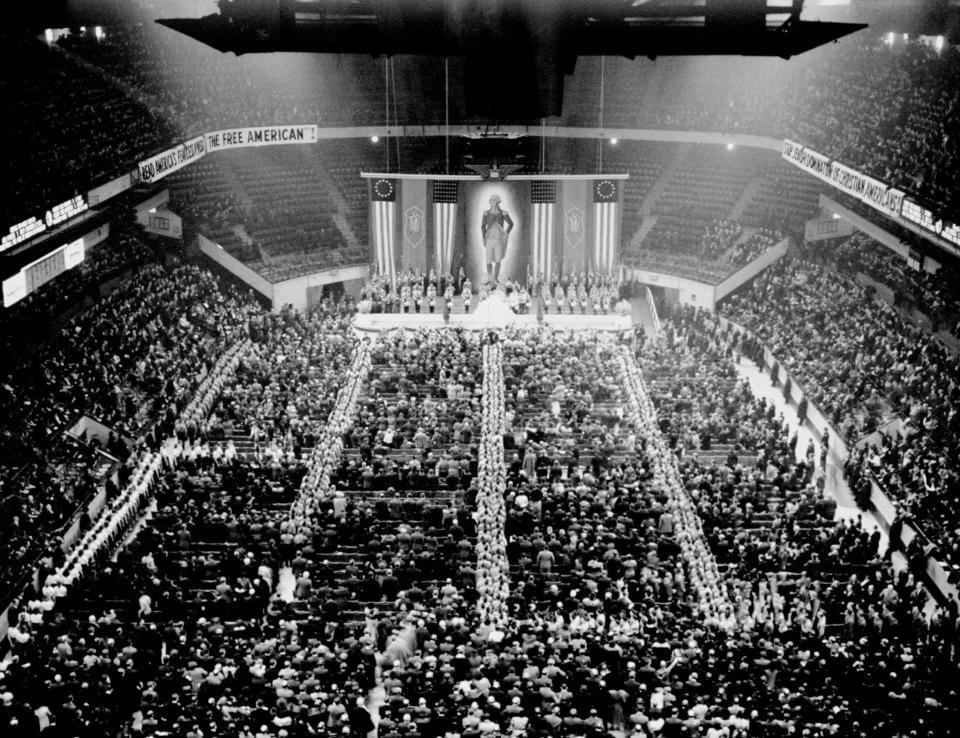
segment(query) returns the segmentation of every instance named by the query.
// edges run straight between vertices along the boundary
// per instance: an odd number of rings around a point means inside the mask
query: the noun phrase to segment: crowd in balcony
[[[936,271],[930,271],[917,257],[913,265],[905,258],[864,234],[857,232],[842,242],[837,257],[839,266],[854,274],[860,272],[893,290],[893,305],[917,310],[929,319],[933,331],[946,330],[960,337],[960,296],[957,289],[958,277],[954,269],[946,265],[939,265],[934,261],[928,262]]]
[[[7,356],[2,393],[3,474],[0,480],[3,510],[3,590],[19,581],[35,567],[38,555],[55,553],[65,525],[82,512],[91,494],[106,482],[93,478],[88,463],[62,463],[77,445],[65,433],[85,414],[110,428],[117,437],[140,438],[155,422],[172,431],[172,409],[183,403],[196,386],[198,370],[214,361],[223,348],[246,328],[246,314],[261,310],[247,294],[231,289],[224,292],[208,270],[181,263],[165,266],[152,262],[139,266],[110,292],[67,319],[48,342]],[[128,452],[122,444],[97,442],[97,446],[124,461]],[[133,243],[120,239],[132,251],[106,263],[127,264],[126,259],[144,255]],[[78,453],[89,463],[95,457],[91,439],[82,439]],[[97,274],[94,284],[109,274]],[[63,289],[71,292],[69,277]]]
[[[172,126],[156,110],[145,107],[102,79],[96,72],[66,59],[42,40],[11,31],[3,36],[3,67],[17,72],[5,74],[1,83],[7,111],[6,138],[12,143],[5,156],[5,172],[0,190],[0,227],[5,235],[8,228],[30,217],[42,219],[46,211],[132,170],[140,158],[167,145],[176,135]]]
[[[16,148],[22,152],[44,152],[42,160],[49,163],[51,176],[35,177],[34,159],[13,162],[10,192],[2,209],[12,224],[103,182],[131,170],[138,160],[185,136],[225,127],[301,122],[328,124],[365,123],[378,119],[384,108],[367,103],[383,91],[376,81],[382,70],[355,59],[344,69],[314,59],[310,86],[300,83],[273,60],[255,56],[234,60],[174,32],[148,24],[69,34],[49,44],[36,38],[11,38],[9,67],[32,70],[8,96],[26,108],[13,117],[20,121],[49,120],[55,129],[33,126],[17,132],[16,139],[36,142]],[[944,212],[956,205],[957,195],[950,177],[957,144],[947,113],[954,103],[957,55],[951,47],[940,51],[917,41],[889,43],[867,31],[799,59],[787,68],[759,60],[682,60],[668,66],[663,73],[685,80],[678,94],[665,94],[679,85],[663,85],[637,109],[635,101],[617,101],[617,90],[634,86],[611,84],[610,108],[623,125],[789,136],[889,183],[919,194]],[[353,110],[327,91],[340,88],[348,76],[356,92]],[[404,102],[403,117],[420,124],[425,108]],[[765,82],[744,87],[740,82],[746,73]],[[60,106],[71,115],[50,114]],[[63,135],[66,123],[77,135]]]
[[[716,219],[709,223],[697,241],[691,241],[689,231],[683,228],[655,227],[644,239],[638,249],[628,248],[624,257],[629,264],[638,268],[665,272],[712,284],[718,283],[755,259],[782,239],[782,234],[772,228],[760,228],[745,232],[738,221],[726,219]]]
[[[833,264],[794,260],[774,266],[743,291],[721,304],[721,313],[756,333],[850,444],[879,429],[885,434],[882,441],[865,445],[854,451],[846,467],[852,488],[863,503],[869,499],[871,481],[877,478],[898,506],[901,519],[914,519],[939,545],[939,554],[950,563],[958,560],[960,520],[956,515],[960,482],[956,439],[959,426],[955,354],[934,336]],[[905,422],[902,430],[891,435],[883,429],[886,421],[896,418]]]
[[[104,296],[92,294],[101,274],[79,273],[18,311],[95,299],[27,358],[8,356],[0,393],[4,453],[0,489],[1,589],[39,568],[47,574],[63,562],[59,537],[84,504],[100,483],[112,498],[136,475],[145,451],[163,449],[149,516],[105,539],[82,577],[18,597],[8,615],[10,655],[0,663],[0,733],[18,738],[41,734],[266,738],[329,734],[398,738],[599,736],[614,730],[639,738],[658,736],[945,736],[956,726],[960,622],[956,600],[931,605],[922,581],[926,552],[915,542],[904,561],[865,520],[840,520],[823,484],[824,456],[811,444],[801,449],[790,422],[737,378],[736,363],[758,346],[708,313],[681,309],[668,316],[662,336],[631,347],[601,334],[514,330],[480,336],[456,330],[385,333],[371,342],[350,332],[351,302],[325,302],[312,315],[266,315],[249,294],[226,286],[196,265],[152,263],[138,247],[103,262],[132,273]],[[931,537],[946,563],[960,563],[957,361],[942,344],[851,278],[859,269],[940,315],[953,303],[947,278],[905,272],[856,238],[840,251],[840,266],[793,259],[773,266],[719,309],[767,345],[848,441],[899,415],[904,430],[869,444],[848,459],[845,471],[857,495],[874,478]],[[953,196],[943,176],[955,146],[931,100],[946,103],[955,58],[908,45],[863,86],[859,67],[833,89],[813,74],[820,110],[797,130],[887,175],[930,154],[929,140],[941,136],[942,163],[912,184],[941,198]],[[55,463],[63,429],[85,412],[134,441],[134,450],[112,436],[103,449],[119,461],[118,484],[94,478],[92,448],[78,456],[87,473],[70,480]],[[88,50],[90,39],[63,44],[114,71],[132,67],[132,76],[116,80],[164,102],[169,88],[148,86],[168,74],[120,34],[116,43]],[[717,221],[690,257],[750,260],[780,235],[761,231],[741,241],[738,223]],[[885,98],[863,90],[903,90],[907,132],[900,147],[875,159],[876,137],[895,110],[868,120]],[[169,114],[185,126],[223,124],[194,113],[211,88],[187,85]],[[274,122],[287,115],[285,93],[270,90],[271,101],[244,120]],[[872,60],[887,50],[844,47],[837,54]],[[473,295],[449,275],[437,294]],[[856,141],[841,113],[871,132]],[[698,125],[702,119],[669,114],[669,125]],[[407,287],[419,283],[428,302],[429,276],[410,275]],[[383,283],[372,283],[368,299],[382,299]]]

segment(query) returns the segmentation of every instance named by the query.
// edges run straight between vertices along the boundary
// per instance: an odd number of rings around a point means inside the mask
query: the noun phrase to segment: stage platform
[[[447,327],[458,327],[468,330],[502,329],[511,327],[522,328],[535,328],[540,326],[535,314],[517,315],[510,309],[503,293],[495,293],[478,304],[475,311],[468,313],[451,313],[446,321],[442,313],[357,313],[352,327],[361,332],[378,332],[400,328],[412,330]],[[545,313],[542,326],[559,331],[598,330],[616,332],[632,329],[633,323],[630,315],[612,314],[571,314]]]

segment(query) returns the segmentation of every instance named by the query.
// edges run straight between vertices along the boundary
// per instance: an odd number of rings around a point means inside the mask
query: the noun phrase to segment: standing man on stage
[[[481,228],[486,257],[488,279],[494,283],[498,282],[500,267],[506,251],[509,235],[513,228],[514,224],[509,214],[500,208],[501,197],[494,193],[489,200],[490,208],[483,213]]]

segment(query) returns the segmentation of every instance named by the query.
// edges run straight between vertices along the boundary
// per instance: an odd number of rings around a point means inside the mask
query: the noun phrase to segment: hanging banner
[[[878,209],[895,216],[900,214],[905,193],[897,189],[891,188],[884,183],[861,173],[835,160],[830,167],[832,183],[839,189]]]
[[[412,270],[420,273],[428,271],[427,248],[428,234],[427,211],[427,180],[402,180],[400,188],[400,212],[402,233],[399,266],[400,271]]]
[[[117,195],[133,187],[132,175],[128,172],[100,186],[94,188],[89,191],[87,195],[87,201],[90,206],[96,206]]]
[[[139,163],[138,170],[140,182],[145,183],[154,182],[182,168],[204,156],[206,152],[206,135],[200,135],[180,145],[149,158]]]
[[[554,260],[550,274],[545,274],[544,278],[549,281],[555,276],[585,273],[588,256],[587,240],[593,226],[592,219],[593,210],[588,204],[590,193],[589,182],[582,180],[560,180],[558,196],[561,222],[560,233],[560,260]]]
[[[85,246],[83,237],[82,238],[68,244],[64,248],[64,269],[72,269],[83,261],[85,257]]]
[[[881,181],[866,175],[838,161],[833,161],[828,157],[789,139],[784,139],[782,147],[782,157],[789,162],[876,209],[892,217],[901,217],[904,205],[905,193],[898,189],[890,187]]]
[[[785,138],[782,149],[782,157],[795,165],[828,182],[831,182],[830,158]]]
[[[9,307],[27,296],[26,273],[21,271],[2,281],[3,307]]]
[[[262,127],[222,129],[205,134],[207,152],[238,148],[293,144],[301,144],[316,143],[318,139],[318,126],[314,124],[303,124],[301,125],[267,126]]]

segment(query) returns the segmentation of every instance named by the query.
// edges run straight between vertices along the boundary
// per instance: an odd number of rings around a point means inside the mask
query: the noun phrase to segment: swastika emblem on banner
[[[565,239],[571,246],[580,246],[584,241],[584,233],[585,229],[584,218],[584,211],[577,207],[574,207],[567,210],[564,219],[564,229]]]
[[[404,239],[410,246],[417,247],[423,242],[426,233],[425,214],[423,210],[417,206],[413,206],[404,211]]]

